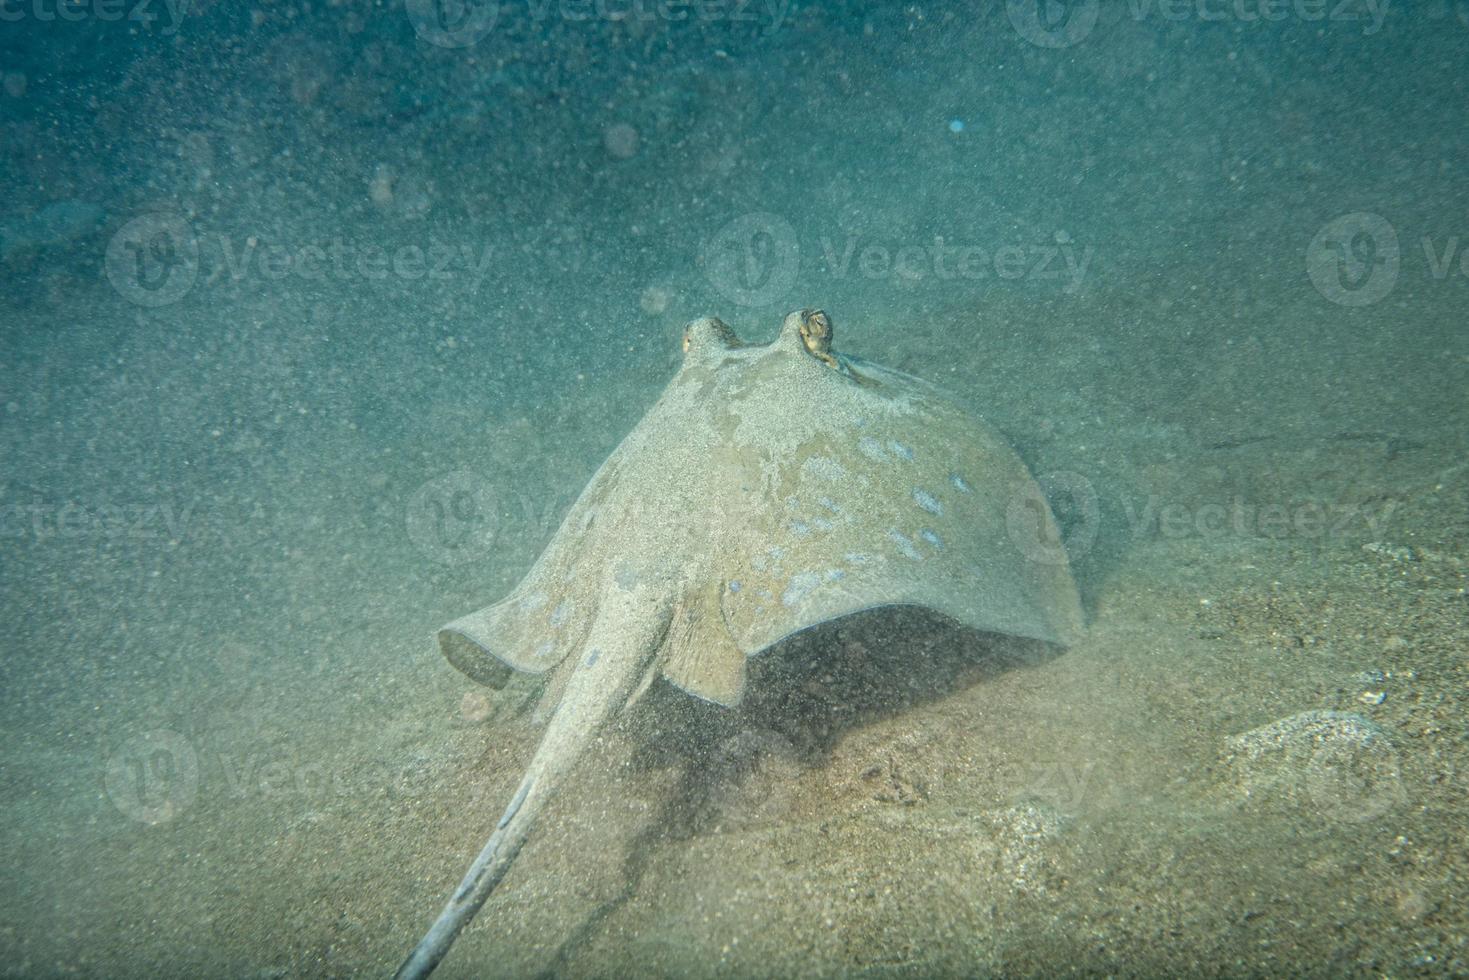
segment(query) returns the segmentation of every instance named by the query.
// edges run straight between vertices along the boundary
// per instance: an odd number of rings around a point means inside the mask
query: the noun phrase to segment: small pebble
[[[1361,703],[1374,706],[1382,704],[1385,700],[1386,696],[1385,692],[1364,691],[1360,694],[1358,699]]]

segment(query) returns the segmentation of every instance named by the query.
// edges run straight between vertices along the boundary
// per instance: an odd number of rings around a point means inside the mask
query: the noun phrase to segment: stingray
[[[440,649],[453,665],[478,682],[501,688],[514,672],[548,675],[541,708],[549,717],[542,740],[496,828],[436,921],[398,971],[401,978],[430,973],[513,864],[539,814],[604,723],[661,677],[694,696],[729,707],[741,702],[747,660],[803,629],[873,608],[897,605],[924,606],[973,629],[1070,646],[1083,630],[1080,603],[1050,509],[1023,462],[995,431],[929,382],[834,351],[831,318],[817,309],[789,314],[769,346],[745,344],[718,318],[695,319],[684,330],[682,367],[653,407],[596,472],[529,573],[505,599],[448,624],[436,634]]]

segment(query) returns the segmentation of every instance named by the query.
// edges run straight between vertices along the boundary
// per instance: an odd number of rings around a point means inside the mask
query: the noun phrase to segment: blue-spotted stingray
[[[936,611],[970,628],[1070,645],[1084,628],[1081,607],[1051,511],[1023,462],[994,430],[928,382],[834,351],[831,319],[819,309],[789,314],[769,346],[745,344],[718,318],[695,319],[684,331],[684,363],[657,402],[597,471],[528,575],[507,598],[446,625],[436,637],[447,659],[471,678],[498,688],[515,671],[549,675],[544,703],[554,706],[538,749],[496,828],[443,911],[400,969],[399,977],[427,976],[506,874],[544,807],[604,723],[660,676],[692,695],[724,705],[737,705],[744,693],[746,660],[804,628],[877,607],[912,604]]]

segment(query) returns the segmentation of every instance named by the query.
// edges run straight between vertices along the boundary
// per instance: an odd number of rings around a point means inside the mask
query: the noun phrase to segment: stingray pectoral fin
[[[608,717],[623,705],[650,660],[663,644],[672,612],[668,604],[645,587],[627,590],[614,587],[603,597],[576,664],[572,668],[561,699],[519,787],[475,861],[441,913],[396,974],[400,978],[425,977],[434,969],[467,923],[473,918],[509,869],[529,835],[542,806],[552,797]]]
[[[576,610],[576,604],[569,597],[538,590],[531,576],[527,582],[505,599],[457,619],[440,629],[437,634],[440,650],[455,667],[477,682],[498,688],[504,686],[512,671],[535,674],[542,673],[558,665],[576,645],[585,630],[583,618]]]
[[[455,625],[451,625],[440,630],[436,636],[441,653],[459,670],[476,682],[496,689],[503,688],[514,672],[503,660],[493,654],[488,647],[475,639],[476,633],[467,632]]]

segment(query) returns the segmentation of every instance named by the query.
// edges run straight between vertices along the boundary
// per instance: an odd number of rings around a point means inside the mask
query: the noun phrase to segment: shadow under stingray
[[[806,768],[821,767],[846,733],[941,698],[1007,671],[1035,665],[1059,655],[1060,648],[1038,641],[970,630],[931,610],[914,606],[891,606],[870,610],[804,630],[747,661],[746,697],[738,708],[728,708],[697,699],[664,682],[657,684],[635,710],[633,722],[639,743],[631,762],[639,770],[681,767],[682,775],[647,826],[632,842],[624,865],[622,889],[587,916],[559,948],[541,977],[558,976],[576,952],[593,939],[603,923],[634,896],[659,844],[693,838],[710,831],[721,818],[720,802],[752,774],[762,754],[777,746]]]

